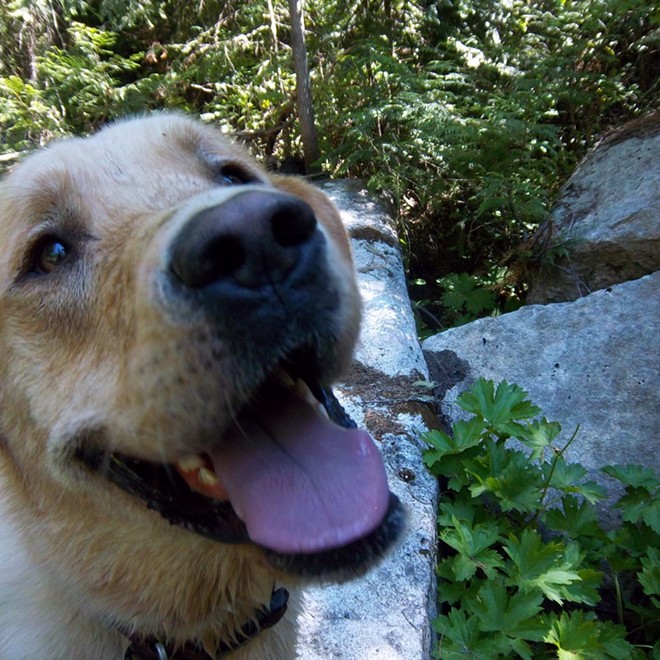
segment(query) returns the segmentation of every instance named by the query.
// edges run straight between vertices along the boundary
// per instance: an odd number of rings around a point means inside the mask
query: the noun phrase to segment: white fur
[[[0,660],[73,660],[72,647],[83,648],[87,646],[89,650],[88,654],[74,656],[80,660],[96,660],[122,658],[128,643],[122,637],[104,626],[80,615],[67,592],[66,585],[56,585],[47,569],[33,562],[27,547],[22,541],[19,527],[0,497]],[[4,489],[0,480],[0,493]]]

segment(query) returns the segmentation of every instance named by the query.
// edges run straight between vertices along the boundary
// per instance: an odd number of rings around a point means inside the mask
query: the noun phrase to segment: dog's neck
[[[236,638],[231,642],[222,642],[218,648],[211,652],[208,651],[195,642],[188,642],[177,645],[160,640],[152,636],[143,636],[139,632],[133,633],[121,630],[122,634],[130,640],[131,644],[125,655],[125,660],[207,660],[211,659],[218,660],[254,639],[263,631],[273,626],[280,620],[287,610],[289,594],[285,588],[273,589],[269,606],[258,610],[252,619],[245,624],[236,634]]]

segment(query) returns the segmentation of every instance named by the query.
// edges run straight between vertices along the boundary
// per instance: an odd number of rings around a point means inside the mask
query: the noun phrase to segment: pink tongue
[[[288,392],[284,396],[279,392],[256,415],[242,415],[236,424],[223,439],[223,447],[211,455],[216,472],[227,491],[235,512],[242,519],[253,542],[280,553],[313,553],[343,546],[368,534],[381,524],[388,507],[389,489],[382,459],[367,431],[341,428],[327,419],[305,402]]]

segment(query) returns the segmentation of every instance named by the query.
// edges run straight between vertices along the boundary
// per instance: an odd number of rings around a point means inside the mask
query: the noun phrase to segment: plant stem
[[[549,489],[552,478],[558,461],[575,439],[581,426],[578,424],[574,432],[569,440],[562,449],[555,454],[548,477],[542,491],[538,509],[531,521],[535,522],[542,511],[542,505]]]

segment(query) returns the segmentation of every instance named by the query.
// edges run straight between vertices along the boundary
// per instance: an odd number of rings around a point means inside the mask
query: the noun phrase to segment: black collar
[[[255,613],[255,617],[243,626],[236,636],[236,640],[230,643],[222,642],[216,650],[214,655],[210,655],[204,648],[194,641],[190,641],[180,645],[175,645],[169,642],[160,640],[153,636],[144,636],[137,633],[130,634],[122,630],[122,634],[130,640],[131,644],[126,652],[124,660],[207,660],[211,658],[218,660],[255,638],[263,631],[273,626],[280,620],[287,610],[289,594],[285,588],[274,589],[271,598],[270,605],[261,609]]]

